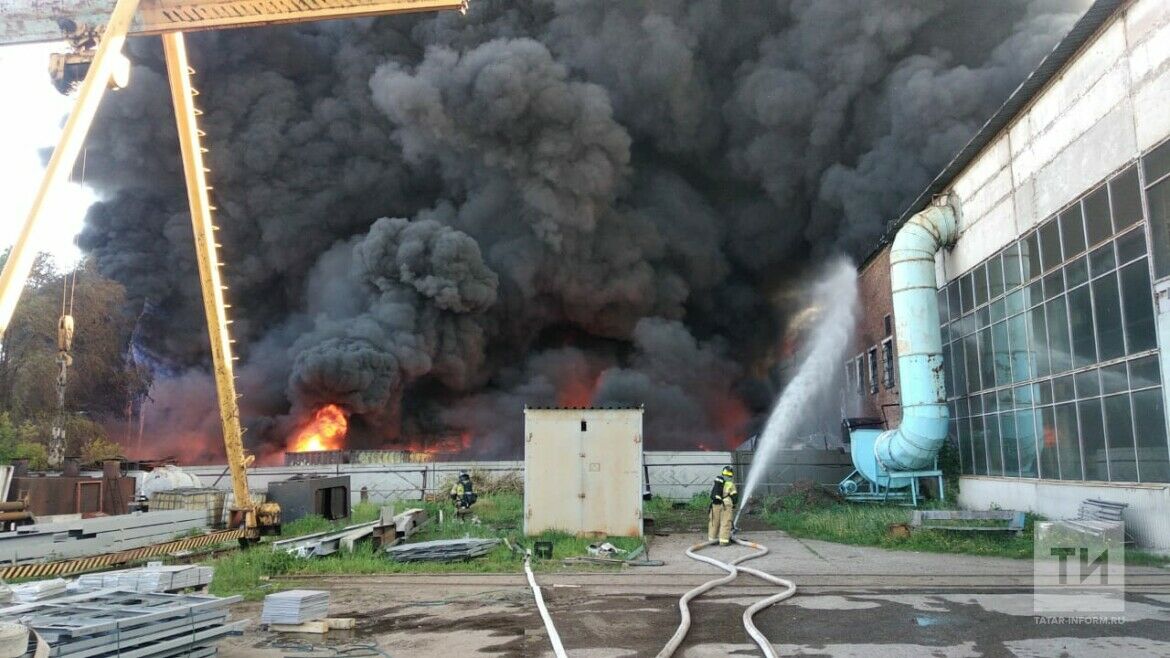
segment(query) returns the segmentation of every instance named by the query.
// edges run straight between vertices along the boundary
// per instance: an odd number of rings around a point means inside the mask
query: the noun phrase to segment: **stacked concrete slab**
[[[82,557],[126,550],[169,541],[192,532],[206,530],[207,516],[205,510],[176,510],[174,511],[139,513],[58,523],[36,524],[22,527],[15,531],[0,533],[0,563],[19,564]]]

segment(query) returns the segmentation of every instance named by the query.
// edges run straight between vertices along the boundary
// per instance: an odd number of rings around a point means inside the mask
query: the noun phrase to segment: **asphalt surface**
[[[1170,655],[1170,570],[1131,567],[1126,570],[1124,611],[1064,617],[1036,611],[1030,561],[895,551],[793,539],[779,532],[756,532],[748,537],[768,546],[773,553],[747,564],[797,582],[798,595],[757,615],[756,622],[782,655],[882,657],[1085,656],[1140,658]],[[275,636],[256,629],[222,644],[220,656],[333,656],[377,649],[391,657],[469,655],[510,657],[553,656],[523,574],[352,576],[299,581],[298,585],[331,590],[331,615],[357,617],[357,631],[324,639],[307,636]],[[595,657],[654,656],[675,629],[679,618],[676,599],[689,588],[722,574],[714,568],[688,559],[682,551],[699,538],[687,534],[654,538],[650,557],[667,562],[663,567],[628,568],[619,573],[538,574],[550,611],[570,655]],[[677,656],[691,658],[760,654],[740,625],[743,608],[776,589],[742,574],[734,583],[716,589],[691,604],[695,623]],[[709,549],[712,555],[729,559],[748,549],[733,547]],[[244,604],[235,616],[258,618],[259,604]]]

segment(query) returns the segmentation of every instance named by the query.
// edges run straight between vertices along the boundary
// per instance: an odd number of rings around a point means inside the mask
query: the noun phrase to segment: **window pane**
[[[965,474],[974,474],[969,427],[969,421],[965,418],[961,418],[956,421],[956,429],[960,454],[961,464],[961,472]]]
[[[1044,300],[1042,283],[1042,279],[1037,279],[1025,288],[1022,289],[1025,294],[1027,303],[1031,305],[1042,303]]]
[[[975,313],[977,325],[980,328],[986,327],[990,324],[989,315],[989,309],[987,306],[983,306],[976,311]]]
[[[976,305],[986,304],[988,300],[988,294],[986,272],[985,266],[981,265],[973,271],[974,280],[975,298]]]
[[[1005,318],[1006,314],[1006,301],[1003,297],[993,302],[989,305],[990,313],[990,322],[997,322]]]
[[[1005,291],[1009,291],[1022,283],[1021,274],[1021,266],[1020,243],[1015,243],[1007,248],[1003,254],[1003,259],[1004,281]]]
[[[1110,479],[1114,481],[1136,482],[1138,478],[1136,456],[1129,395],[1123,394],[1104,398],[1105,421],[1108,446],[1109,469]]]
[[[1013,409],[1015,405],[1013,391],[1011,388],[1004,388],[994,393],[997,399],[998,408],[1001,412]]]
[[[986,328],[979,331],[980,368],[979,373],[983,384],[977,388],[988,388],[992,386],[995,378],[994,367],[994,349],[992,343],[991,328]]]
[[[982,402],[982,406],[984,414],[994,414],[997,410],[997,396],[993,393],[985,393],[981,395]]]
[[[1143,159],[1143,163],[1147,181],[1153,181],[1164,176],[1170,172],[1170,141],[1166,141],[1146,155]]]
[[[987,268],[989,284],[989,297],[994,298],[1000,295],[1004,292],[1004,281],[1002,265],[1002,255],[997,255],[990,260],[987,264]]]
[[[1170,482],[1170,460],[1167,453],[1167,437],[1164,418],[1162,391],[1159,387],[1133,393],[1132,396],[1139,464],[1139,474],[1143,482]]]
[[[1006,314],[1010,316],[1023,311],[1025,308],[1025,290],[1021,289],[1011,293],[1006,298]]]
[[[1015,316],[1008,321],[1008,333],[1010,349],[1009,358],[1011,365],[1011,379],[1014,383],[1033,378],[1031,354],[1029,348],[1025,315],[1021,314]]]
[[[1097,369],[1090,370],[1078,373],[1074,377],[1076,394],[1078,398],[1093,397],[1100,395],[1100,387]]]
[[[1080,419],[1080,428],[1083,451],[1085,479],[1098,480],[1108,480],[1105,440],[1100,398],[1082,401],[1077,404]]]
[[[1128,362],[1129,369],[1130,385],[1131,389],[1138,389],[1150,386],[1154,386],[1160,383],[1159,367],[1156,354],[1132,360]]]
[[[1129,354],[1155,348],[1156,344],[1156,335],[1151,288],[1146,261],[1142,259],[1120,269],[1121,292],[1124,310],[1125,334]]]
[[[1045,407],[1039,411],[1038,418],[1040,426],[1038,430],[1040,450],[1040,477],[1051,479],[1060,479],[1057,431],[1053,407]]]
[[[970,414],[972,417],[983,414],[982,400],[982,396],[976,395],[969,398],[970,406]]]
[[[1053,401],[1052,384],[1051,380],[1046,380],[1033,385],[1033,399],[1037,405],[1051,404]]]
[[[1125,354],[1125,349],[1122,325],[1120,321],[1121,315],[1120,299],[1117,284],[1117,276],[1114,272],[1092,282],[1095,321],[1099,356],[1102,361],[1119,357]]]
[[[1170,179],[1166,179],[1149,188],[1146,193],[1150,216],[1150,227],[1152,238],[1151,251],[1153,252],[1155,268],[1155,278],[1160,279],[1170,274]]]
[[[1090,271],[1092,277],[1097,277],[1114,268],[1116,265],[1112,243],[1108,243],[1099,247],[1090,253]]]
[[[1069,375],[1052,380],[1055,402],[1062,402],[1074,400],[1075,395],[1075,391],[1073,383],[1073,377]]]
[[[963,340],[952,342],[952,364],[954,379],[954,391],[956,396],[963,396],[969,391],[966,378],[965,357],[963,347]]]
[[[1106,186],[1102,187],[1088,195],[1083,201],[1085,226],[1089,245],[1093,245],[1109,237],[1112,233],[1112,229],[1109,214],[1109,201]]]
[[[1046,271],[1059,264],[1063,259],[1060,241],[1059,227],[1057,221],[1049,221],[1040,228],[1038,232],[1041,250],[1041,261],[1043,270]]]
[[[1082,256],[1071,262],[1064,268],[1066,276],[1067,288],[1071,289],[1087,281],[1088,277],[1087,258]]]
[[[1021,242],[1021,257],[1025,281],[1030,280],[1040,274],[1042,270],[1039,250],[1038,233],[1033,232]]]
[[[1011,382],[1011,369],[1010,350],[1007,338],[1007,326],[1005,322],[999,322],[991,328],[994,354],[994,382],[998,386]],[[984,379],[985,386],[988,384]]]
[[[1106,394],[1122,392],[1128,390],[1128,383],[1125,363],[1120,363],[1109,366],[1100,369],[1102,394]]]
[[[976,416],[971,419],[971,433],[974,467],[975,474],[980,475],[987,475],[987,459],[983,417]]]
[[[966,351],[966,372],[967,388],[968,392],[978,391],[982,388],[980,382],[980,368],[978,347],[975,335],[973,334],[964,338],[964,343]]]
[[[1015,424],[1015,412],[1000,413],[1000,432],[1003,454],[1003,471],[1005,476],[1019,476],[1019,454]]]
[[[1066,258],[1074,256],[1084,251],[1086,246],[1081,205],[1077,203],[1061,214],[1059,220],[1064,252]]]
[[[1050,374],[1050,368],[1047,345],[1046,326],[1043,307],[1035,307],[1029,313],[1029,330],[1030,344],[1036,376],[1043,377]]]
[[[959,298],[959,290],[957,281],[952,281],[947,288],[949,302],[948,306],[950,313],[949,318],[953,321],[959,318],[961,314],[961,306]]]
[[[1142,213],[1138,178],[1136,166],[1132,166],[1109,182],[1115,230],[1119,232],[1125,227],[1129,226],[1142,219]]]
[[[962,310],[964,314],[970,312],[974,307],[973,282],[973,276],[970,272],[960,278],[960,292],[962,304]]]
[[[1037,477],[1037,465],[1035,421],[1036,413],[1030,410],[1015,411],[1016,443],[1020,475],[1026,477]]]
[[[1091,299],[1088,287],[1082,287],[1068,293],[1069,323],[1072,345],[1073,367],[1079,368],[1096,362],[1096,352],[1094,343]]]
[[[1064,292],[1064,279],[1062,271],[1058,269],[1043,277],[1044,296],[1046,300],[1054,297]]]
[[[1139,229],[1132,230],[1119,237],[1116,241],[1118,256],[1118,263],[1120,264],[1128,262],[1145,255],[1146,251],[1144,231]]]
[[[1003,475],[1003,464],[1002,445],[1000,431],[999,418],[999,414],[991,414],[985,417],[984,429],[985,433],[988,458],[988,475]]]
[[[1047,330],[1051,364],[1051,372],[1055,374],[1068,370],[1071,366],[1071,347],[1068,329],[1069,325],[1066,309],[1066,300],[1064,296],[1045,304]]]
[[[1055,406],[1056,443],[1060,467],[1060,478],[1067,480],[1082,480],[1080,449],[1077,426],[1077,417],[1075,405],[1070,403]]]

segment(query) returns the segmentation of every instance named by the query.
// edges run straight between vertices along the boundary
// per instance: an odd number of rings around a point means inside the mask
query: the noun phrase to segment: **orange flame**
[[[312,420],[298,432],[291,442],[292,450],[296,452],[334,450],[343,449],[348,426],[348,421],[342,409],[338,405],[330,404],[317,410]]]

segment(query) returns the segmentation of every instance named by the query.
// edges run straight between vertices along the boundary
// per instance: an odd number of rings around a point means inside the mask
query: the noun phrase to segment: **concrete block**
[[[1137,44],[1146,43],[1156,38],[1160,28],[1170,25],[1170,6],[1162,0],[1138,0],[1125,9],[1124,19],[1128,44],[1132,51]]]
[[[1036,212],[1041,221],[1054,213],[1098,182],[1133,158],[1137,151],[1134,136],[1132,107],[1127,101],[1120,104],[1087,131],[1074,143],[1057,155],[1037,173],[1035,182],[1037,195]]]
[[[1167,62],[1157,73],[1144,80],[1142,84],[1135,89],[1133,94],[1136,147],[1143,152],[1158,144],[1170,134],[1170,62]],[[1170,41],[1170,29],[1165,38]],[[1164,46],[1170,51],[1170,42]]]

